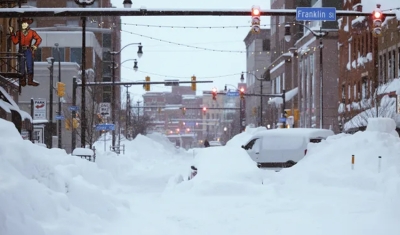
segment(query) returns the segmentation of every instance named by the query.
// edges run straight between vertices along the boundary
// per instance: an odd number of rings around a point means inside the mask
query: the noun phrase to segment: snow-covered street
[[[139,234],[143,235],[216,234],[261,234],[356,235],[399,235],[398,222],[400,218],[400,157],[400,139],[389,133],[391,128],[375,126],[366,131],[350,135],[341,134],[333,136],[318,144],[311,144],[306,157],[294,167],[285,169],[279,172],[260,170],[238,143],[248,140],[251,130],[234,137],[226,146],[185,151],[177,149],[160,135],[138,136],[134,141],[126,141],[126,154],[101,153],[101,141],[97,143],[98,157],[95,163],[68,155],[63,150],[55,149],[49,150],[22,140],[10,122],[0,120],[0,127],[3,131],[0,137],[0,235],[40,235],[44,234],[65,235],[111,234],[116,235]],[[197,176],[189,181],[185,180],[193,163],[200,169]],[[355,155],[355,169],[351,169],[351,154]],[[382,156],[381,169],[378,168],[378,156]]]

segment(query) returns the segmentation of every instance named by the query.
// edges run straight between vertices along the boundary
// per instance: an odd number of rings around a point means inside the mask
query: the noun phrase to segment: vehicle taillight
[[[307,153],[307,148],[304,152],[304,155],[308,154]]]

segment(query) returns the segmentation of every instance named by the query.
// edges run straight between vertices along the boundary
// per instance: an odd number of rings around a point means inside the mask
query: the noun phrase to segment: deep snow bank
[[[258,168],[256,163],[249,158],[247,153],[243,149],[223,146],[219,147],[215,147],[205,148],[198,152],[193,163],[197,167],[198,171],[196,177],[189,181],[186,179],[189,173],[183,173],[183,182],[181,182],[176,178],[172,178],[168,187],[167,188],[167,192],[192,192],[199,195],[232,195],[253,194],[259,190],[259,188],[262,184],[262,171]]]
[[[112,221],[119,216],[119,209],[127,207],[126,203],[110,195],[111,190],[116,183],[111,175],[107,171],[99,169],[95,163],[65,154],[65,150],[44,148],[22,139],[12,123],[0,119],[0,234],[5,235],[28,234],[89,234],[99,230],[106,221]]]

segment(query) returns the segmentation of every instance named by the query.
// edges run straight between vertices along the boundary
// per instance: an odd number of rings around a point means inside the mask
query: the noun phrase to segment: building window
[[[383,73],[383,82],[386,83],[387,79],[387,66],[388,68],[387,63],[387,57],[385,53],[383,56],[383,69],[382,67]]]
[[[112,61],[111,55],[112,54],[107,51],[103,51],[103,60],[104,62],[108,61]]]
[[[28,0],[27,3],[27,5],[34,7],[38,6],[37,5],[37,1],[35,0]]]
[[[63,62],[65,62],[65,48],[59,47],[59,53],[57,49],[58,48],[53,47],[52,50],[52,57],[56,60],[54,61],[58,61],[60,56],[60,61]]]
[[[103,38],[102,45],[103,43],[103,48],[111,48],[112,43],[112,39],[111,34],[103,34]]]
[[[82,49],[80,48],[70,48],[70,60],[71,62],[75,62],[79,64],[81,64],[82,60]]]
[[[109,92],[103,92],[103,100],[101,101],[106,102],[111,102],[111,93]]]
[[[396,75],[396,52],[394,49],[392,52],[392,61],[391,65],[392,69],[392,77],[390,78],[394,79]]]
[[[388,64],[387,68],[388,80],[393,78],[392,73],[393,69],[392,71],[392,54],[390,50],[388,53]]]
[[[276,92],[279,93],[281,92],[281,78],[279,75],[276,79]]]
[[[103,82],[111,82],[111,77],[103,77]]]
[[[263,46],[262,44],[263,48],[263,51],[270,51],[270,39],[263,39]]]
[[[42,61],[42,48],[39,47],[34,53],[34,61]]]
[[[107,76],[105,75],[111,76],[111,68],[110,63],[106,62],[104,62],[103,65],[103,75]]]
[[[400,77],[400,46],[398,49],[398,77]]]

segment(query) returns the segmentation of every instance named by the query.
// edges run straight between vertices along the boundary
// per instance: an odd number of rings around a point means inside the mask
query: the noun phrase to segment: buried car
[[[259,168],[284,168],[293,166],[305,156],[307,152],[307,147],[309,143],[317,143],[330,136],[334,135],[333,130],[308,128],[294,128],[290,129],[277,129],[258,132],[252,136],[248,142],[241,147],[246,150],[252,160],[256,162]]]

